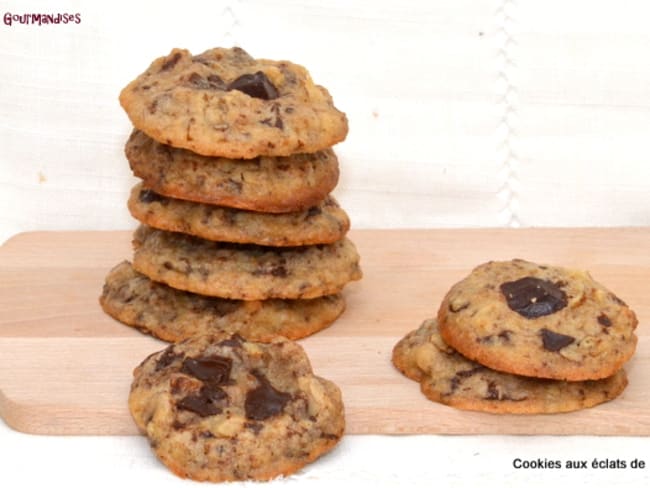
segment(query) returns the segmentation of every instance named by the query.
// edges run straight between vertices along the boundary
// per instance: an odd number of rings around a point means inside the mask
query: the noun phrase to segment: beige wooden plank
[[[625,229],[526,229],[416,230],[404,231],[358,230],[350,233],[362,256],[365,279],[346,288],[348,310],[332,327],[302,341],[317,373],[339,383],[345,399],[349,433],[554,434],[650,435],[650,305],[647,300],[647,283],[650,278],[650,228]],[[490,259],[506,259],[514,256],[590,269],[595,277],[613,289],[633,307],[640,318],[638,352],[627,367],[631,383],[620,399],[585,411],[561,415],[518,417],[464,412],[430,402],[420,394],[418,385],[396,373],[389,360],[392,347],[401,336],[435,313],[445,291],[475,265]],[[41,232],[18,235],[0,249],[0,413],[12,427],[27,432],[57,434],[127,434],[136,432],[125,405],[132,370],[148,353],[164,348],[164,343],[121,325],[103,314],[97,302],[105,273],[114,263],[130,256],[130,231],[116,232]]]

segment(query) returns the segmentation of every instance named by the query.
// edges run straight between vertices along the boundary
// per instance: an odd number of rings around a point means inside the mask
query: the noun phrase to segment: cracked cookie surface
[[[300,339],[325,328],[335,321],[345,309],[345,299],[339,294],[304,300],[287,300],[275,299],[259,301],[232,300],[215,297],[208,297],[174,289],[161,283],[156,283],[134,270],[129,262],[124,261],[112,269],[107,276],[100,301],[105,312],[121,322],[168,342],[178,342],[198,335],[202,335],[221,330],[237,333],[246,339],[268,343],[278,335],[291,339]]]
[[[393,350],[392,360],[397,369],[409,378],[420,383],[423,394],[433,401],[463,409],[495,413],[533,414],[566,412],[591,407],[610,400],[621,394],[628,382],[624,371],[620,370],[609,378],[574,382],[525,377],[492,370],[464,357],[447,345],[439,334],[437,320],[431,319],[425,321],[418,329],[411,332],[398,342]]]
[[[304,211],[281,214],[274,214],[254,212],[191,202],[162,196],[138,183],[132,190],[128,203],[128,207],[133,217],[145,224],[158,229],[188,234],[208,240],[228,242],[250,243],[268,246],[296,246],[314,244],[332,243],[343,238],[350,227],[349,217],[333,197],[326,197],[324,201]]]
[[[338,293],[350,281],[361,279],[362,274],[359,264],[359,256],[353,243],[347,237],[332,244],[279,248],[208,241],[183,234],[158,230],[142,225],[134,233],[134,245],[135,249],[133,265],[136,270],[155,281],[165,283],[175,288],[205,295],[244,300],[262,300],[272,298],[303,299]]]
[[[136,424],[148,438],[155,453],[168,468],[181,477],[210,481],[265,480],[281,475],[291,474],[333,448],[344,433],[344,410],[340,391],[334,383],[314,375],[307,356],[299,345],[285,339],[277,339],[268,344],[247,341],[236,335],[223,333],[198,337],[173,345],[146,358],[135,370],[129,398],[129,409]]]
[[[134,126],[159,142],[209,156],[220,156],[232,158],[251,158],[262,155],[271,156],[286,156],[296,153],[312,153],[329,147],[346,138],[348,126],[345,114],[336,109],[330,95],[326,89],[314,83],[305,68],[290,62],[253,58],[240,47],[211,49],[195,56],[185,49],[173,49],[169,55],[155,59],[148,69],[123,89],[120,95],[120,102]]]
[[[287,157],[260,157],[249,160],[239,160],[202,156],[183,149],[176,149],[157,142],[136,130],[131,135],[125,147],[125,153],[133,173],[144,181],[145,186],[160,194],[185,200],[262,212],[280,213],[304,210],[322,201],[336,186],[339,176],[338,160],[331,149],[310,153],[295,154]]]
[[[452,287],[443,300],[438,313],[441,334],[445,342],[464,355],[494,369],[520,375],[574,381],[605,378],[614,374],[634,353],[637,341],[634,331],[638,322],[635,314],[622,300],[592,278],[587,272],[546,265],[541,265],[518,259],[510,261],[486,263],[475,268],[470,275]]]

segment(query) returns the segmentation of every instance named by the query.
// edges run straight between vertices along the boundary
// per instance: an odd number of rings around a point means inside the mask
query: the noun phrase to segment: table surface
[[[347,310],[331,327],[300,341],[316,373],[331,380],[341,388],[346,408],[346,433],[351,434],[533,434],[650,435],[650,308],[645,301],[645,286],[650,278],[650,228],[563,229],[499,229],[353,230],[348,234],[362,257],[363,279],[344,288]],[[487,255],[496,260],[519,256],[541,263],[571,262],[574,267],[588,269],[595,278],[610,287],[634,309],[639,320],[637,352],[626,367],[630,384],[618,399],[595,408],[559,415],[497,415],[459,410],[428,401],[420,392],[416,383],[403,377],[390,363],[391,351],[396,342],[425,319],[435,315],[440,301],[450,286],[464,276]],[[15,429],[39,434],[137,434],[125,401],[133,368],[147,355],[166,347],[165,343],[118,323],[103,312],[96,301],[109,268],[132,257],[131,231],[77,231],[73,232],[35,232],[18,235],[0,247],[0,304],[5,312],[0,321],[0,405],[0,413]],[[482,242],[479,250],[472,243]]]
[[[622,10],[609,2],[482,0],[392,2],[388,0],[333,0],[328,2],[232,0],[204,3],[186,0],[183,8],[166,8],[157,2],[48,2],[44,0],[6,0],[1,11],[15,14],[78,10],[82,20],[78,25],[1,25],[0,38],[3,85],[0,96],[0,242],[23,230],[124,229],[134,226],[124,204],[134,182],[121,149],[131,129],[117,102],[117,92],[152,60],[177,46],[199,52],[212,46],[239,44],[258,57],[291,59],[307,66],[316,81],[329,89],[350,120],[349,139],[335,148],[341,163],[341,178],[335,194],[351,216],[355,228],[543,226],[650,226],[650,171],[648,148],[650,66],[645,61],[649,42],[647,1],[630,0]],[[647,457],[647,438],[500,436],[348,436],[334,452],[297,476],[271,484],[313,486],[349,481],[358,485],[464,486],[479,479],[484,486],[572,484],[590,486],[647,485],[648,469],[629,469],[630,460]],[[142,437],[54,437],[17,434],[0,421],[0,456],[4,479],[12,486],[47,486],[54,478],[74,485],[152,482],[164,486],[191,485],[172,476],[156,461]],[[515,469],[511,462],[515,459],[620,459],[628,461],[628,469]]]

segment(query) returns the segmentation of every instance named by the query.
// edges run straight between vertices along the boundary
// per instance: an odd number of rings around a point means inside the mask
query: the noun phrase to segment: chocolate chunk
[[[171,69],[177,64],[181,57],[181,53],[180,52],[176,52],[176,53],[167,59],[165,61],[162,66],[160,71],[167,71]]]
[[[144,203],[148,203],[157,202],[163,201],[163,197],[157,193],[151,190],[147,189],[142,189],[140,192],[138,197],[140,202]]]
[[[207,81],[212,85],[217,85],[221,86],[225,85],[224,81],[217,75],[215,74],[211,74],[207,76]]]
[[[233,334],[229,339],[226,339],[218,343],[219,346],[224,346],[234,348],[242,348],[243,338],[237,334]]]
[[[253,375],[257,378],[259,384],[255,389],[248,391],[245,402],[245,410],[247,419],[252,420],[263,420],[281,413],[286,405],[291,399],[291,395],[287,393],[281,392],[275,389],[264,375],[258,371],[253,371]]]
[[[214,356],[194,358],[186,358],[183,362],[181,372],[192,376],[213,385],[225,384],[230,378],[230,374],[232,366],[232,359],[227,357],[218,356]]]
[[[272,107],[272,110],[275,115],[275,121],[273,125],[274,127],[279,129],[283,129],[284,127],[283,121],[280,114],[280,109],[279,104],[275,103]]]
[[[228,91],[235,90],[242,92],[254,98],[258,98],[264,100],[271,100],[279,97],[279,95],[276,88],[262,71],[259,71],[254,74],[246,74],[239,77],[230,83],[226,88]]]
[[[228,190],[233,192],[240,193],[241,193],[243,187],[243,183],[239,181],[235,180],[231,178],[228,178],[227,183],[229,187]]]
[[[610,319],[606,314],[602,313],[597,318],[598,323],[606,327],[611,327],[612,323]]]
[[[454,392],[459,386],[461,382],[465,379],[470,377],[474,375],[483,369],[485,369],[481,366],[477,366],[471,369],[457,372],[450,380],[451,392]]]
[[[544,348],[549,351],[554,352],[558,351],[574,342],[575,338],[571,336],[557,333],[543,327],[540,332],[542,339]]]
[[[494,342],[495,337],[499,339],[502,343],[510,343],[512,331],[508,330],[504,330],[496,335],[492,334],[478,338],[476,342],[483,343],[490,343]]]
[[[159,370],[168,366],[172,363],[177,359],[183,357],[183,354],[179,354],[174,351],[174,346],[172,345],[166,348],[163,353],[158,359],[155,367],[155,371],[159,371]]]
[[[200,89],[221,90],[225,90],[225,84],[221,78],[215,74],[208,75],[206,79],[194,71],[188,78],[188,82],[191,87]]]
[[[252,431],[256,435],[258,435],[264,427],[264,424],[257,422],[246,422],[245,421],[244,426]]]
[[[268,266],[264,268],[257,269],[252,272],[253,276],[270,275],[275,277],[279,277],[283,278],[288,276],[288,271],[285,266],[281,265],[271,265],[273,266]]]
[[[491,381],[488,383],[487,394],[485,397],[486,400],[499,400],[500,398],[500,393],[494,381]]]
[[[506,299],[509,308],[527,318],[531,319],[552,314],[567,306],[567,298],[565,293],[553,283],[533,277],[526,277],[515,281],[503,283],[500,288]]]
[[[455,302],[450,301],[448,308],[450,312],[455,313],[459,312],[468,308],[470,304],[469,302],[465,302],[461,304],[453,303]]]
[[[220,405],[221,401],[227,398],[227,394],[219,387],[215,385],[204,385],[197,395],[188,395],[177,402],[177,407],[181,409],[190,411],[197,414],[202,417],[218,414],[223,411]]]
[[[498,337],[504,342],[510,342],[510,337],[512,333],[510,330],[504,330],[498,334],[497,337]]]
[[[224,317],[236,311],[239,307],[239,303],[233,300],[217,299],[212,302],[213,307],[210,307],[211,312],[215,314],[220,317]]]
[[[307,218],[310,218],[321,214],[323,212],[322,211],[319,206],[315,206],[310,208],[309,208],[307,212]]]
[[[157,107],[158,101],[156,98],[148,107],[150,114],[155,114],[157,110]]]
[[[281,266],[273,267],[270,271],[269,275],[270,274],[275,277],[285,277],[289,274],[288,273],[287,269],[283,266],[279,265]]]
[[[210,66],[210,61],[200,55],[196,55],[192,57],[192,62],[199,63],[200,63],[206,66]]]

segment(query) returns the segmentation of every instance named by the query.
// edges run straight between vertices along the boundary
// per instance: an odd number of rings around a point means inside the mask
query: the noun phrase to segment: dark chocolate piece
[[[597,319],[598,323],[606,327],[611,327],[612,323],[610,319],[606,314],[602,313],[597,317]]]
[[[488,383],[487,394],[485,397],[486,400],[499,400],[500,398],[500,393],[494,381],[489,381]]]
[[[179,354],[174,351],[174,346],[170,345],[164,350],[162,355],[158,359],[155,367],[155,371],[158,371],[166,367],[167,367],[177,359],[183,357],[183,354]]]
[[[450,301],[448,308],[450,312],[455,313],[459,312],[468,308],[470,304],[469,301],[457,306],[453,306],[451,302]]]
[[[552,352],[556,352],[574,342],[575,338],[571,336],[557,333],[543,327],[540,332],[542,337],[543,345],[545,349]]]
[[[258,371],[253,371],[253,375],[257,378],[259,384],[255,389],[248,391],[245,402],[245,410],[247,419],[252,420],[263,420],[281,413],[286,405],[291,399],[291,395],[287,393],[281,392],[275,389],[264,375]]]
[[[500,288],[506,299],[508,306],[514,311],[527,318],[531,319],[552,314],[562,309],[567,306],[567,297],[564,291],[560,289],[557,285],[548,281],[532,277],[526,277],[515,281],[503,283]]]
[[[460,384],[463,380],[472,376],[480,371],[485,368],[481,366],[477,366],[471,369],[457,372],[451,379],[450,382],[451,392],[453,392],[458,388]]]
[[[213,385],[225,384],[230,378],[230,373],[232,366],[232,359],[227,357],[215,356],[192,358],[186,358],[180,371]]]
[[[142,189],[139,194],[139,201],[143,203],[150,203],[154,202],[163,201],[163,197],[157,193],[151,190],[147,189]]]
[[[226,339],[218,343],[219,346],[224,346],[234,348],[241,348],[244,340],[241,336],[237,334],[233,334],[229,339]]]
[[[194,71],[188,78],[189,83],[193,88],[215,90],[225,90],[226,87],[224,82],[218,75],[214,74],[208,75],[206,79]]]
[[[246,74],[239,77],[226,86],[228,91],[233,90],[240,91],[254,98],[258,98],[264,100],[271,100],[279,97],[279,95],[277,90],[268,78],[262,71],[259,71],[254,74]]]
[[[228,396],[219,386],[213,385],[204,385],[197,395],[188,395],[177,402],[177,407],[181,409],[190,411],[204,417],[221,413],[224,409],[218,404]]]
[[[167,71],[171,69],[177,64],[181,57],[181,53],[177,52],[172,56],[170,57],[162,64],[161,71]]]
[[[281,265],[273,265],[266,268],[258,268],[252,272],[253,276],[270,275],[275,277],[279,277],[283,278],[288,276],[288,271],[285,266]]]
[[[321,208],[317,206],[312,206],[314,207],[310,207],[307,212],[307,218],[313,217],[321,214],[322,212]]]

